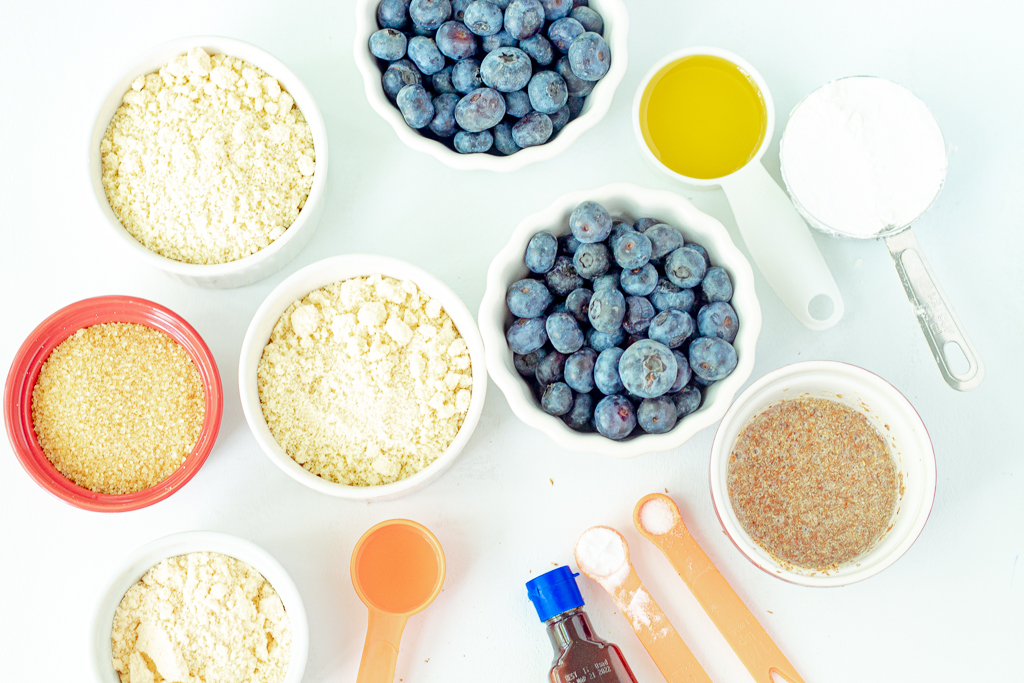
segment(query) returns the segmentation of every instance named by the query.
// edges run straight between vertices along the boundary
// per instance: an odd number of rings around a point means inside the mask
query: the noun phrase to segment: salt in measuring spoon
[[[772,673],[776,673],[790,683],[804,683],[792,665],[729,584],[686,528],[675,502],[664,494],[655,493],[644,497],[635,505],[633,517],[637,530],[661,550],[752,676],[759,683],[773,683]]]
[[[577,565],[583,574],[597,582],[607,591],[621,612],[627,619],[643,645],[668,683],[711,683],[711,680],[666,616],[639,579],[629,559],[628,545],[619,532],[609,527],[595,526],[584,532],[577,542],[574,553]]]

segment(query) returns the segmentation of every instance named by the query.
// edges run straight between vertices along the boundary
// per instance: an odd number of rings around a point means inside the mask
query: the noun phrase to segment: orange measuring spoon
[[[674,501],[666,495],[657,493],[645,496],[635,505],[633,517],[637,530],[659,548],[705,610],[754,679],[760,683],[773,683],[772,673],[776,673],[791,683],[804,683],[792,665],[688,531]],[[643,510],[646,505],[656,506],[645,514]],[[645,519],[652,528],[645,528]]]
[[[350,568],[353,586],[359,598],[369,609],[367,633],[356,683],[391,683],[394,679],[401,637],[408,619],[430,605],[440,592],[444,579],[446,566],[444,552],[437,538],[423,525],[403,518],[380,522],[362,535],[353,551]]]
[[[580,538],[575,549],[576,563],[582,573],[600,584],[608,593],[628,622],[668,683],[712,683],[709,677],[639,578],[629,559],[628,545],[620,533],[610,527],[598,526],[587,530]],[[619,558],[612,563],[618,566],[596,566],[587,559],[594,549],[601,549],[604,556]],[[587,535],[595,532],[600,536],[596,539]],[[616,540],[621,543],[621,548],[614,546]]]

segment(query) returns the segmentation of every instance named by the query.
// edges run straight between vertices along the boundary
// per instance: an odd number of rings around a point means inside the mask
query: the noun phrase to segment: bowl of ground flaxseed
[[[752,563],[771,575],[793,583],[810,586],[840,586],[863,580],[887,568],[903,555],[920,535],[932,508],[936,484],[935,456],[927,429],[909,401],[889,383],[867,370],[841,362],[815,361],[788,365],[765,376],[742,392],[723,419],[715,436],[710,463],[711,494],[716,513],[729,538]]]
[[[15,454],[30,477],[43,488],[75,507],[102,512],[133,511],[165,499],[185,485],[205,462],[217,438],[223,409],[223,393],[214,356],[194,328],[171,310],[147,300],[124,296],[107,296],[83,300],[59,310],[33,330],[15,356],[6,382],[4,407],[7,432]]]

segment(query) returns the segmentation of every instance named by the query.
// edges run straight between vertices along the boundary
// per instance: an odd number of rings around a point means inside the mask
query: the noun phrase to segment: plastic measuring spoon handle
[[[400,641],[407,619],[406,615],[393,615],[370,608],[367,632],[357,678],[357,683],[390,683],[394,680]]]
[[[937,281],[912,230],[908,228],[898,233],[885,237],[885,241],[923,332],[944,379],[953,388],[960,391],[969,391],[979,386],[984,378],[984,366],[976,350]],[[957,344],[969,363],[967,370],[960,374],[952,368],[945,349],[951,343]]]
[[[844,313],[843,301],[837,285],[806,224],[794,207],[788,196],[769,174],[760,162],[755,161],[734,174],[722,179],[721,185],[727,196],[742,237],[758,268],[774,291],[796,319],[809,329],[824,330],[836,324]],[[820,296],[830,299],[833,309],[826,319],[814,318],[808,309],[813,299]]]

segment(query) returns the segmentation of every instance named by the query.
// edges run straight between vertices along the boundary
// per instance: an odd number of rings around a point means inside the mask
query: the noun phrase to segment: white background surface
[[[509,175],[459,173],[404,147],[366,103],[352,57],[351,2],[173,3],[10,3],[0,24],[0,285],[3,293],[0,360],[5,369],[28,331],[56,309],[84,297],[117,293],[147,297],[180,312],[204,336],[218,360],[227,396],[220,440],[203,470],[173,498],[141,511],[107,516],[77,510],[46,494],[21,470],[5,441],[0,450],[0,586],[0,678],[11,681],[89,680],[87,646],[92,609],[121,558],[150,539],[182,530],[207,529],[237,534],[266,548],[290,571],[305,599],[312,637],[306,681],[354,681],[367,615],[350,586],[347,563],[356,538],[375,522],[403,515],[436,531],[450,563],[444,593],[407,627],[396,677],[406,681],[542,681],[550,664],[551,651],[522,584],[557,563],[569,563],[575,538],[591,524],[612,524],[624,533],[641,576],[716,683],[751,679],[658,551],[631,529],[630,512],[641,495],[666,489],[681,504],[690,529],[808,682],[1020,680],[1019,647],[1024,641],[1024,470],[1021,457],[1023,276],[1024,92],[1020,84],[1022,7],[1016,2],[690,2],[642,0],[630,3],[629,69],[607,118],[558,159]],[[934,438],[939,477],[935,508],[920,540],[895,566],[861,584],[823,591],[787,585],[754,569],[728,542],[713,515],[706,479],[712,428],[674,452],[621,461],[567,453],[517,421],[493,384],[480,424],[464,455],[440,481],[409,498],[385,504],[350,503],[315,494],[284,476],[256,447],[239,411],[236,370],[239,347],[250,317],[273,286],[299,267],[335,253],[376,252],[410,260],[444,279],[474,311],[482,295],[486,266],[519,220],[565,192],[620,180],[680,191],[736,232],[721,192],[682,190],[643,165],[628,120],[633,91],[648,66],[667,51],[694,44],[718,45],[752,61],[771,87],[779,120],[765,164],[778,178],[777,144],[788,110],[804,95],[832,78],[857,74],[883,75],[912,89],[932,108],[950,145],[949,177],[936,205],[917,226],[921,243],[987,366],[987,381],[968,395],[947,388],[934,365],[883,244],[817,240],[846,298],[846,317],[829,332],[811,333],[795,323],[761,279],[757,283],[765,319],[752,380],[783,364],[808,359],[837,359],[860,365],[888,379],[914,403]],[[212,292],[185,287],[127,258],[104,224],[86,182],[86,141],[95,107],[140,51],[165,40],[190,34],[222,34],[257,44],[288,64],[314,93],[327,124],[332,155],[325,217],[307,250],[276,276],[240,290]],[[640,681],[661,680],[656,669],[606,595],[584,578],[579,579],[597,632],[620,645]]]

